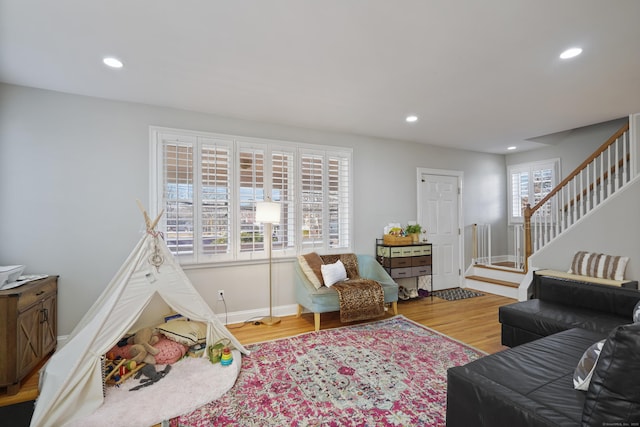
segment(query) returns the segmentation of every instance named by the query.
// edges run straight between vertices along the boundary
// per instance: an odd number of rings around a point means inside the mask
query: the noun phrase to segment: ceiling
[[[553,138],[540,137],[640,112],[640,0],[395,0],[183,0],[0,0],[0,81],[8,83],[77,94],[177,108],[255,121],[458,148],[491,153],[505,153],[508,145],[524,151],[553,143]],[[108,54],[119,58],[126,64],[121,70],[109,69],[100,62]],[[563,49],[580,46],[583,54],[567,61],[558,58]],[[407,114],[416,114],[420,119],[411,125],[403,121]]]

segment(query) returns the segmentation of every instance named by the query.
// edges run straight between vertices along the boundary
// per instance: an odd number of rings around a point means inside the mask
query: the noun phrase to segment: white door
[[[428,242],[432,243],[433,289],[438,290],[459,287],[461,270],[460,259],[460,233],[458,197],[459,198],[458,176],[430,174],[422,174],[420,186],[420,224],[426,229]]]

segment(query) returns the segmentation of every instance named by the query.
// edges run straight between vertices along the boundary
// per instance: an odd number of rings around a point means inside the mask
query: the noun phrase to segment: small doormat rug
[[[447,369],[453,366],[463,365],[485,354],[401,316],[381,321],[308,333],[294,337],[247,346],[252,353],[242,359],[242,368],[235,386],[218,400],[170,421],[171,427],[250,426],[444,426],[446,409]]]
[[[483,293],[471,290],[459,288],[453,288],[451,289],[441,290],[433,292],[433,295],[439,298],[451,301],[481,296],[485,295]]]

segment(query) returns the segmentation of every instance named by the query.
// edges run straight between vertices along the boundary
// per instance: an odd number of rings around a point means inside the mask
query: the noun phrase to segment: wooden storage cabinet
[[[376,251],[377,259],[393,279],[408,278],[416,277],[416,288],[419,276],[432,276],[432,245],[429,243],[418,243],[414,244],[397,246],[384,244],[382,239],[376,239]],[[433,284],[431,280],[430,290],[432,294],[433,289]]]
[[[50,276],[43,279],[27,283],[16,288],[0,292],[0,387],[7,387],[7,394],[12,395],[19,391],[21,380],[35,368],[42,359],[56,348],[57,342],[57,276]]]

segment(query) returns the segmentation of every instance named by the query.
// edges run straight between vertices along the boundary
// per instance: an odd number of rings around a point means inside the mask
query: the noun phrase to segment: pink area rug
[[[294,337],[248,346],[252,353],[242,359],[242,368],[235,385],[221,398],[190,413],[171,420],[170,427],[254,426],[444,426],[446,406],[446,371],[449,367],[462,365],[485,355],[479,351],[400,316],[371,323],[307,333]]]

